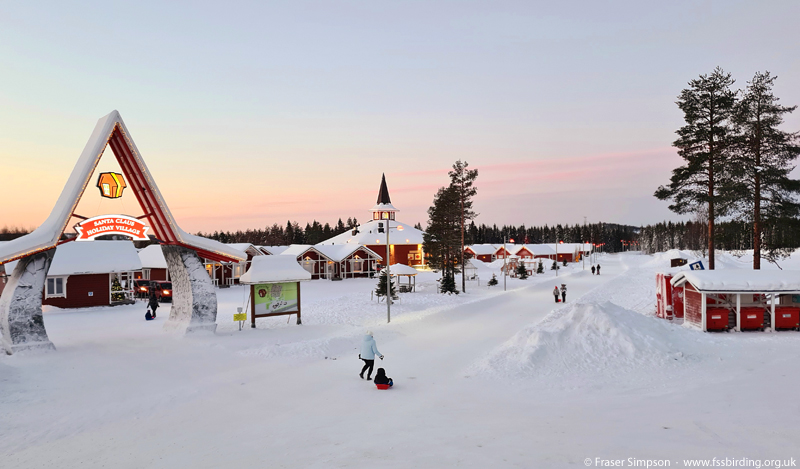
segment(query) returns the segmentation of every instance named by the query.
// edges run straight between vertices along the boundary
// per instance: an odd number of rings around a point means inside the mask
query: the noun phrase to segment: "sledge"
[[[380,390],[387,390],[391,388],[391,386],[387,384],[376,384],[377,389]]]

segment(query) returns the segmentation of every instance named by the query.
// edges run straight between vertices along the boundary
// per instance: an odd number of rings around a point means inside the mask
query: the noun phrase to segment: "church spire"
[[[383,174],[376,205],[371,210],[373,213],[373,220],[395,220],[395,213],[397,210],[391,203],[388,189],[385,178],[385,174]]]
[[[391,202],[386,182],[385,178],[385,174],[383,174],[381,184],[378,195],[377,204],[391,204]]]

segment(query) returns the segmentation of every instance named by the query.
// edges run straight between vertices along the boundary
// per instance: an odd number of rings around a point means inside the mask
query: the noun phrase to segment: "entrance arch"
[[[217,304],[215,289],[199,257],[226,262],[237,262],[246,260],[241,253],[219,242],[187,233],[178,226],[123,121],[116,109],[99,120],[52,211],[44,223],[31,233],[0,245],[0,265],[19,259],[0,298],[0,332],[3,346],[8,354],[27,349],[55,349],[45,330],[42,312],[42,293],[56,245],[76,239],[61,240],[72,218],[86,219],[75,211],[107,147],[111,147],[127,183],[109,173],[102,173],[97,185],[103,197],[120,197],[126,186],[132,191],[143,214],[134,218],[148,220],[151,238],[160,243],[173,281],[173,307],[165,328],[192,331],[215,331]]]

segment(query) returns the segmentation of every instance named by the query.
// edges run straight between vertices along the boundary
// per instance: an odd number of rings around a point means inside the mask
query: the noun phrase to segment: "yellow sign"
[[[127,186],[122,174],[109,172],[99,174],[97,186],[100,190],[102,197],[111,198],[118,198],[122,196],[123,190]]]
[[[247,313],[240,313],[232,315],[234,316],[234,321],[246,321],[247,319]]]

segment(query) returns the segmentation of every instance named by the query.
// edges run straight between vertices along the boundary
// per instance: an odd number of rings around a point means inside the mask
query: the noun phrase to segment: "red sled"
[[[377,389],[382,390],[386,390],[390,389],[390,386],[387,384],[376,384]]]

